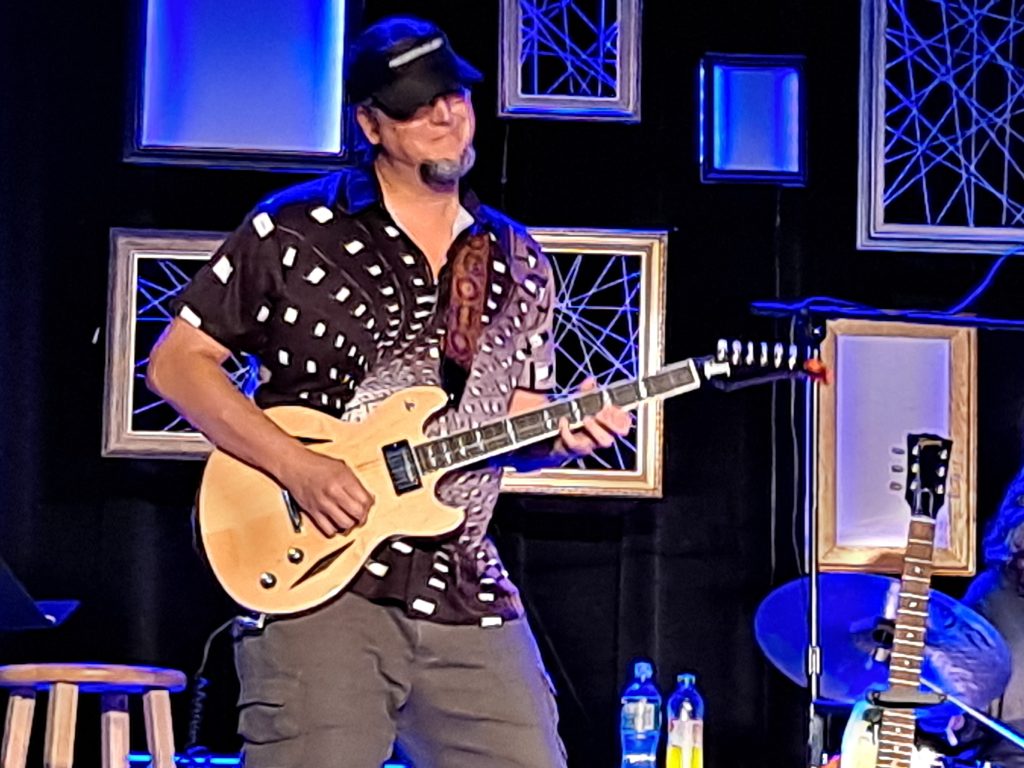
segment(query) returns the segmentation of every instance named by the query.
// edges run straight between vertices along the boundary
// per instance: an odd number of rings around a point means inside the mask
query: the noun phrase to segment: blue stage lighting
[[[244,758],[240,755],[213,755],[190,757],[182,755],[175,755],[175,764],[186,768],[206,766],[234,766],[238,768],[244,768]],[[128,757],[128,766],[136,765],[147,766],[152,763],[152,756],[146,753],[131,753]],[[406,763],[386,762],[381,768],[411,768]]]
[[[794,186],[806,185],[806,126],[804,60],[802,56],[760,56],[744,54],[707,54],[701,61],[699,75],[699,158],[702,182],[763,182]]]
[[[249,165],[299,167],[336,165],[344,153],[342,62],[346,21],[345,0],[298,0],[286,4],[271,0],[141,0],[133,130],[126,154],[128,159],[143,162],[182,162],[217,165]]]

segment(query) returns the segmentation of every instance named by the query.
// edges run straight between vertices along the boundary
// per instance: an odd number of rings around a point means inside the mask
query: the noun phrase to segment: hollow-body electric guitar
[[[464,513],[437,500],[434,489],[445,473],[557,435],[563,417],[574,428],[609,404],[630,410],[644,401],[686,393],[713,379],[724,389],[810,372],[816,376],[816,360],[808,361],[792,347],[719,342],[715,356],[687,359],[644,378],[619,383],[457,433],[431,438],[424,435],[425,423],[449,404],[447,394],[438,387],[413,387],[391,395],[374,408],[363,422],[348,423],[301,405],[267,408],[266,415],[287,433],[301,440],[310,450],[345,461],[376,500],[364,523],[346,532],[327,537],[311,524],[290,494],[265,473],[219,450],[213,451],[205,468],[198,499],[198,521],[204,551],[218,580],[235,602],[258,613],[291,614],[315,607],[342,591],[381,543],[395,537],[437,538],[457,530],[464,522]]]
[[[905,496],[912,509],[911,518],[889,655],[888,699],[898,702],[901,696],[911,699],[920,697],[921,669],[925,654],[934,540],[935,519],[945,501],[952,441],[930,434],[909,434],[907,440],[907,479]],[[934,751],[916,746],[916,715],[913,707],[880,707],[866,698],[854,706],[844,734],[840,768],[930,768],[937,764],[938,756]]]

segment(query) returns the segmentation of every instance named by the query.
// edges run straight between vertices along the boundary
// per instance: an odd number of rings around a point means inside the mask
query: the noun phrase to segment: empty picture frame
[[[534,228],[530,230],[552,262],[560,301],[555,318],[557,396],[571,392],[589,376],[604,384],[654,374],[663,364],[664,304],[667,233],[617,230]],[[171,319],[169,303],[224,240],[225,233],[114,229],[111,233],[110,285],[108,307],[106,386],[102,455],[160,458],[204,458],[211,445],[166,403],[146,388],[145,369],[150,348]],[[525,474],[509,472],[504,483],[510,491],[627,496],[659,496],[662,482],[662,406],[659,400],[639,407],[633,432],[614,446],[563,467]],[[242,391],[252,391],[259,373],[256,359],[230,359],[226,370]]]
[[[641,0],[500,0],[499,116],[591,121],[595,120],[633,122],[640,121]]]
[[[130,111],[124,156],[130,162],[286,169],[334,168],[347,160],[343,80],[343,56],[349,4],[359,0],[297,0],[287,3],[257,0],[136,0],[138,18],[131,75]]]
[[[936,521],[934,560],[937,574],[970,575],[975,571],[977,368],[977,333],[973,328],[868,320],[838,319],[828,321],[821,359],[833,375],[830,384],[821,386],[818,403],[817,497],[820,563],[823,570],[895,573],[902,569],[911,511],[904,497],[906,477],[906,434],[931,432],[953,439],[946,503]]]
[[[862,0],[861,29],[858,248],[872,250],[998,253],[1024,242],[1024,168],[1019,160],[1024,153],[1020,119],[1024,95],[1008,62],[1018,61],[1023,32],[1021,7],[1011,10],[998,3],[905,3],[900,0]]]

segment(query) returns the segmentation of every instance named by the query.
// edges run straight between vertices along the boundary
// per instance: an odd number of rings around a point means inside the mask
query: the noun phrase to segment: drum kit
[[[821,707],[832,709],[850,707],[865,698],[870,691],[884,689],[888,677],[893,623],[896,617],[900,584],[897,579],[866,573],[824,573],[819,575],[821,672],[820,683]],[[928,602],[926,642],[921,672],[923,685],[942,695],[942,703],[917,710],[917,721],[923,730],[941,734],[953,716],[964,711],[989,720],[982,711],[1002,695],[1011,673],[1010,651],[1000,633],[986,619],[962,603],[934,589]],[[807,673],[809,578],[789,582],[771,593],[760,605],[755,618],[756,637],[767,658],[790,680],[805,687],[808,682]],[[990,727],[999,727],[998,721],[991,720]]]

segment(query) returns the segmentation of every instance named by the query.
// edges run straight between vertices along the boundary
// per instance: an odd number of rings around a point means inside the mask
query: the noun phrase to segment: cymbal
[[[885,653],[877,653],[881,638],[877,628],[880,619],[894,620],[900,581],[886,576],[857,573],[825,573],[820,575],[820,640],[822,655],[821,698],[850,704],[863,697],[868,690],[887,686],[889,664]],[[963,604],[933,589],[931,593],[922,677],[980,710],[1003,693],[1010,674],[1010,652],[1001,635],[986,619]],[[771,592],[760,605],[755,616],[755,633],[762,650],[780,671],[800,686],[807,686],[806,657],[808,643],[807,608],[809,600],[809,579],[805,577],[788,583]]]

